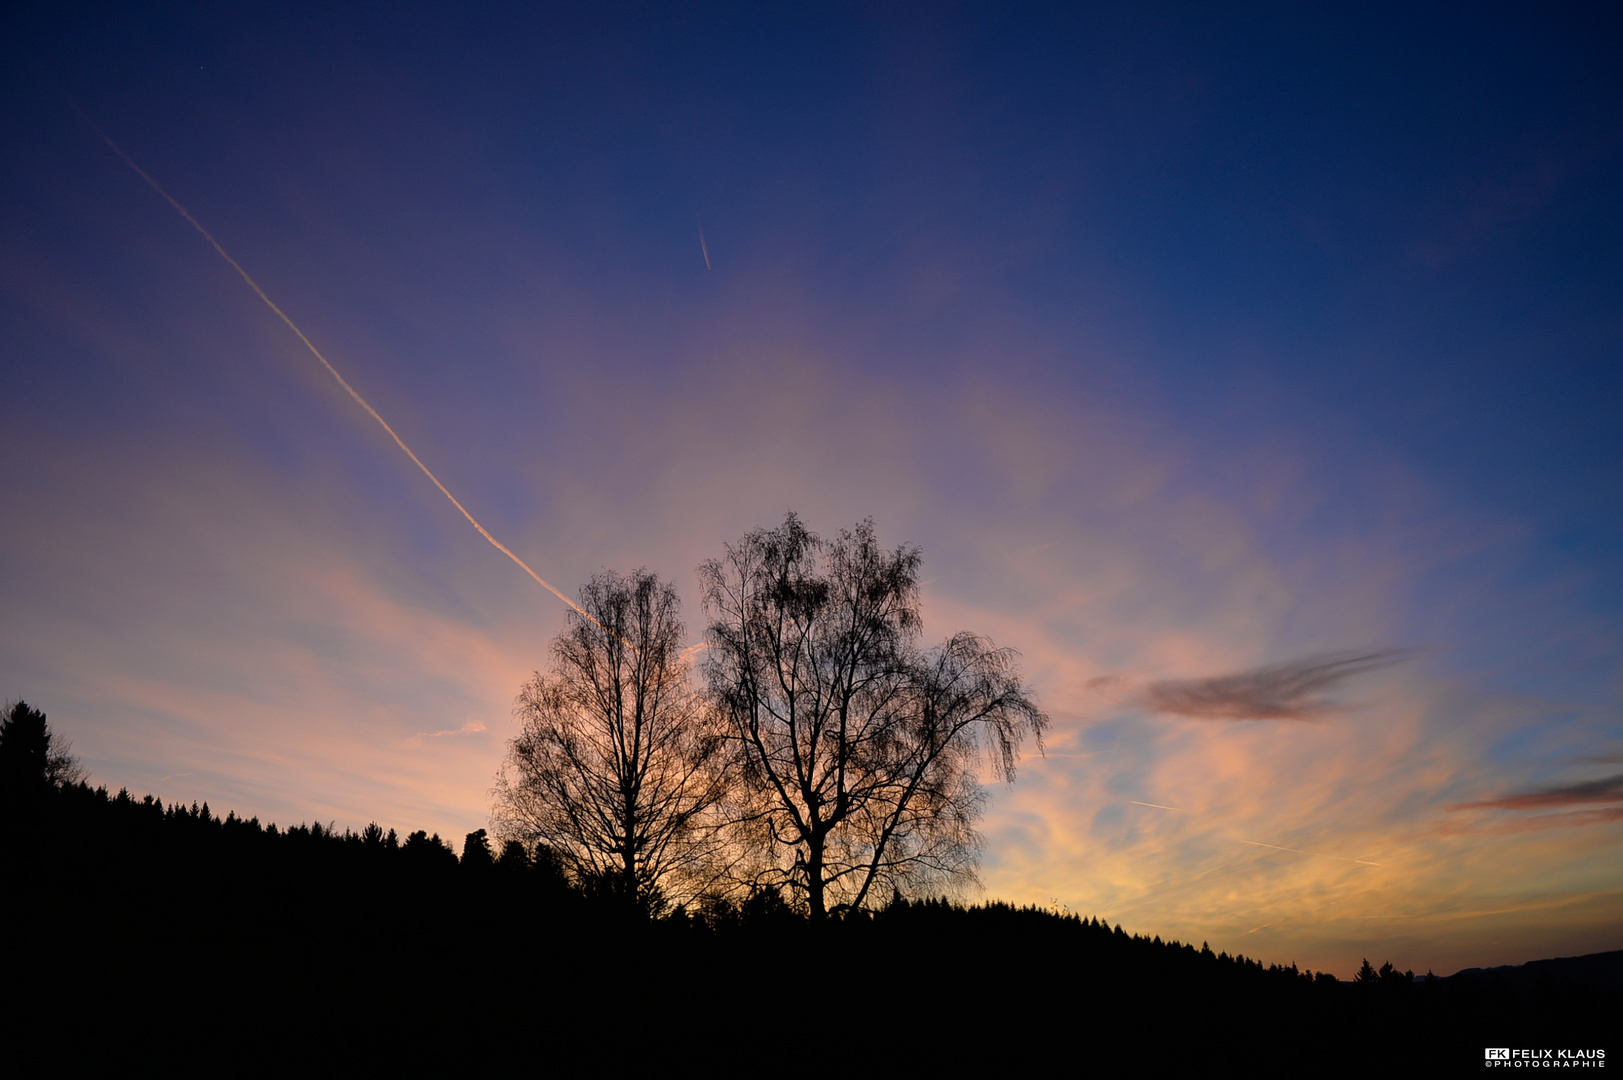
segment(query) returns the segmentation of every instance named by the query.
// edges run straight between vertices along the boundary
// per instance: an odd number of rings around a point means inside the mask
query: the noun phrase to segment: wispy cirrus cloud
[[[1531,791],[1512,793],[1487,799],[1451,804],[1445,807],[1450,810],[1483,809],[1530,810],[1559,809],[1598,803],[1623,803],[1623,773],[1595,780],[1551,786]]]
[[[1448,824],[1438,829],[1440,835],[1471,833],[1491,835],[1533,832],[1557,828],[1570,828],[1595,825],[1607,825],[1623,821],[1623,806],[1612,806],[1462,824]]]
[[[1414,656],[1413,650],[1386,649],[1370,651],[1320,654],[1226,675],[1196,679],[1159,681],[1150,685],[1143,695],[1143,703],[1153,712],[1212,719],[1245,720],[1278,719],[1305,720],[1321,716],[1337,707],[1326,695],[1340,684],[1356,676],[1398,664]]]

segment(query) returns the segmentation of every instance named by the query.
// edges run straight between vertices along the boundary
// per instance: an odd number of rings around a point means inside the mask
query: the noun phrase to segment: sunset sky
[[[597,570],[646,567],[677,583],[692,641],[704,631],[694,568],[791,509],[825,535],[871,515],[884,542],[922,547],[926,639],[972,629],[1013,650],[1052,723],[1044,756],[1028,745],[1014,786],[991,786],[980,897],[1059,906],[1149,933],[1350,975],[1362,957],[1424,972],[1623,948],[1623,10],[1614,5],[1055,5],[540,7],[48,4],[9,8],[0,27],[0,696],[43,708],[98,783],[272,820],[463,833],[484,826],[519,687],[547,658],[567,609],[471,527],[217,252],[100,138],[94,123],[205,227],[495,538],[570,595]]]

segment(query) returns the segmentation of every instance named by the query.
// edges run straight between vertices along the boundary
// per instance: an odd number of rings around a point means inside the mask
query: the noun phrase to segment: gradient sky
[[[645,566],[678,583],[693,639],[703,631],[694,567],[791,508],[826,534],[871,514],[883,540],[923,547],[927,637],[971,628],[1015,649],[1053,724],[1045,757],[1028,752],[1014,787],[992,790],[981,896],[1061,906],[1149,932],[1349,975],[1363,957],[1436,972],[1623,947],[1623,77],[1618,6],[1271,5],[571,8],[465,11],[394,3],[320,8],[201,5],[11,6],[0,34],[0,597],[0,695],[43,707],[99,783],[274,819],[464,832],[484,825],[518,687],[546,660],[566,609],[478,536],[204,240],[100,141],[79,108],[202,222],[495,536],[569,594],[598,569]]]

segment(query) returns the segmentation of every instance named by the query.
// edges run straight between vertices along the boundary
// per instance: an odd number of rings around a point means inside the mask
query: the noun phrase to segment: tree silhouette
[[[459,865],[455,853],[436,833],[431,837],[423,830],[417,830],[408,835],[407,839],[402,847],[402,851],[408,863],[424,871],[440,868],[454,869]]]
[[[50,731],[45,714],[19,699],[5,708],[0,720],[0,783],[8,793],[23,795],[47,788],[77,783],[85,774],[70,753],[71,744]]]
[[[709,625],[706,676],[743,768],[753,807],[754,885],[788,885],[813,919],[875,903],[894,894],[961,882],[973,875],[979,842],[973,828],[984,804],[974,767],[984,749],[1000,777],[1012,781],[1017,748],[1028,733],[1039,740],[1048,720],[1022,686],[1011,653],[967,632],[928,652],[918,649],[918,549],[882,550],[869,520],[825,543],[790,513],[779,528],[753,531],[699,570]]]
[[[485,829],[480,829],[466,834],[460,864],[464,871],[482,873],[489,871],[494,867],[495,861]]]
[[[587,891],[609,895],[651,914],[670,900],[683,901],[698,895],[715,880],[719,845],[713,814],[727,791],[720,733],[703,699],[689,688],[680,654],[684,633],[674,588],[643,569],[624,577],[610,571],[596,576],[580,591],[581,608],[554,642],[552,673],[538,674],[522,689],[515,711],[522,724],[496,784],[493,821],[502,839],[545,844]]]

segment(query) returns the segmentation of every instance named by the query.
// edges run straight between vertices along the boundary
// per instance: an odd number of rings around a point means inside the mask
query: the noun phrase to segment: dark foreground
[[[1355,984],[1126,932],[1097,921],[1035,909],[898,902],[880,913],[812,927],[770,896],[697,915],[644,920],[571,889],[546,858],[533,859],[515,845],[493,858],[475,837],[460,860],[436,837],[263,828],[257,823],[79,786],[7,802],[3,832],[4,1036],[12,1059],[36,1046],[58,1065],[156,1066],[168,1070],[235,1072],[267,1066],[326,1071],[617,1073],[633,1070],[776,1076],[1053,1073],[1179,1074],[1231,1062],[1243,1074],[1422,1069],[1446,1074],[1484,1067],[1484,1047],[1610,1049],[1623,1014],[1623,953],[1416,981],[1394,972]]]

